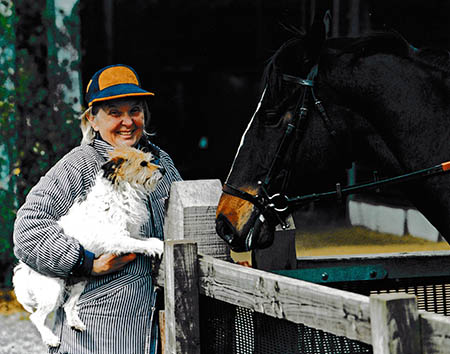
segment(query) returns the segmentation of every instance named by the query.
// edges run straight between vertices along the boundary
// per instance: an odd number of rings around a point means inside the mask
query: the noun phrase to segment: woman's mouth
[[[122,137],[129,138],[127,137],[132,137],[135,131],[136,130],[131,130],[133,131],[119,131],[116,133]]]

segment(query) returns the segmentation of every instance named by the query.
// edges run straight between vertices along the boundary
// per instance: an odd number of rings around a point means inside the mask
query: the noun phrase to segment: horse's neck
[[[364,118],[369,132],[366,136],[366,142],[377,159],[386,161],[393,167],[396,173],[405,173],[433,166],[450,160],[450,126],[449,122],[450,112],[448,101],[444,97],[446,92],[450,90],[449,80],[442,80],[436,88],[432,82],[423,82],[421,87],[419,80],[411,85],[411,89],[403,92],[393,92],[395,85],[391,83],[367,99],[373,100],[366,110],[359,108],[359,112]],[[450,176],[444,175],[430,178],[419,179],[410,184],[397,185],[413,203],[438,230],[450,241],[450,224],[448,220],[450,213]]]
[[[372,93],[368,94],[371,80],[362,80],[361,87],[358,91],[362,92],[360,97],[354,98],[349,108],[355,111],[366,120],[366,126],[371,133],[368,137],[368,143],[373,146],[374,153],[379,154],[382,159],[390,161],[392,165],[402,166],[406,169],[412,169],[424,167],[431,163],[442,162],[450,159],[450,126],[449,122],[450,112],[448,101],[445,97],[450,89],[450,80],[444,80],[438,85],[432,82],[423,81],[423,78],[411,78],[411,82],[407,83],[403,82],[403,90],[400,84],[393,79],[386,78],[379,81],[384,84],[374,88]],[[361,100],[365,104],[360,104]]]

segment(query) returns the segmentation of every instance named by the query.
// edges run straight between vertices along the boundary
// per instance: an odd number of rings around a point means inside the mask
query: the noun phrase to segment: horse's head
[[[341,159],[333,145],[330,134],[340,135],[344,129],[343,125],[335,129],[323,122],[316,110],[311,109],[314,97],[312,87],[317,68],[316,64],[319,50],[324,40],[323,33],[321,38],[310,36],[299,36],[285,43],[271,59],[265,71],[264,90],[256,110],[243,136],[230,172],[224,186],[224,192],[221,196],[217,211],[216,230],[235,252],[270,246],[273,240],[275,226],[283,223],[287,200],[284,193],[306,191],[326,179],[320,172],[338,165]],[[314,163],[321,165],[314,169],[309,168]],[[314,181],[305,185],[299,181]]]
[[[387,173],[406,172],[446,160],[450,146],[437,127],[448,126],[448,54],[421,51],[411,46],[397,34],[389,33],[361,38],[311,40],[311,36],[296,38],[283,45],[272,58],[266,69],[264,90],[257,108],[243,136],[217,208],[216,230],[235,252],[270,246],[273,240],[275,225],[283,223],[284,214],[291,200],[285,196],[326,190],[345,179],[345,168],[350,161],[367,159],[380,165]],[[440,219],[445,221],[444,212],[450,211],[447,195],[441,192],[442,184],[431,181],[426,185],[434,194],[432,203],[412,193],[413,202],[427,213],[436,226]],[[428,205],[444,205],[440,218],[432,218],[439,211]],[[439,229],[450,235],[450,228],[444,226]],[[316,94],[323,102],[318,104]],[[316,76],[316,63],[319,69]]]

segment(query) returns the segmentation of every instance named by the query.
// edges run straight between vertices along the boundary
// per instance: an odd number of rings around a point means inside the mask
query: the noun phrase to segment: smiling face
[[[135,146],[142,136],[144,127],[144,104],[139,100],[128,99],[126,100],[115,100],[107,101],[103,104],[95,115],[89,115],[88,118],[94,130],[100,134],[103,140],[115,147],[124,145],[131,146]]]

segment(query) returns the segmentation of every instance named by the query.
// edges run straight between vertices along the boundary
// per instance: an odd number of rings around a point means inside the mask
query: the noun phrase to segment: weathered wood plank
[[[188,354],[200,353],[199,305],[197,247],[196,243],[189,241],[166,241],[164,253],[165,283],[165,352],[177,354],[183,353]]]
[[[226,244],[217,234],[215,230],[215,219],[216,211],[222,188],[220,180],[197,180],[193,181],[182,181],[174,182],[171,187],[166,219],[164,229],[165,239],[180,240],[184,239],[197,241],[199,253],[210,255],[223,260],[230,260],[230,253],[229,248]]]
[[[374,354],[405,354],[420,353],[420,325],[417,307],[416,297],[410,294],[392,293],[387,294],[378,294],[370,296],[370,315],[372,330],[372,336],[373,350]]]
[[[160,337],[161,341],[161,353],[164,354],[165,354],[165,314],[164,310],[161,310],[160,309],[158,318],[159,318]]]
[[[419,311],[419,315],[421,327],[422,350],[422,354],[446,354],[450,353],[450,317],[423,311]]]
[[[371,333],[369,319],[369,298],[364,296],[270,273],[218,260],[208,256],[199,255],[199,285],[201,294],[278,318],[286,319],[295,323],[300,323],[341,336],[371,344]]]

